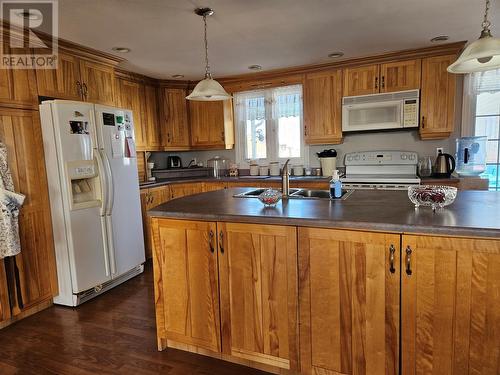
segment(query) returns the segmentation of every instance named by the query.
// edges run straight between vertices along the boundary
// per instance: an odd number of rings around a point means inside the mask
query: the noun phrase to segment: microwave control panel
[[[419,114],[418,103],[418,99],[405,99],[403,106],[403,127],[405,128],[414,127],[418,127]]]

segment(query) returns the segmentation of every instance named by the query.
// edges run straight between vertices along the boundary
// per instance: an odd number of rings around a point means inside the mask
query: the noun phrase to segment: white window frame
[[[287,159],[290,159],[289,165],[308,165],[309,161],[309,146],[305,144],[304,133],[303,109],[301,112],[300,121],[300,148],[301,158],[279,158],[278,119],[273,118],[273,97],[275,90],[290,88],[290,89],[300,87],[302,100],[302,84],[280,87],[276,87],[236,93],[235,96],[242,95],[249,97],[260,97],[264,96],[265,100],[266,139],[266,150],[267,158],[246,159],[246,120],[238,118],[239,111],[236,107],[238,101],[236,97],[234,101],[235,129],[235,151],[236,161],[241,169],[248,169],[251,161],[257,161],[259,165],[269,165],[270,162],[277,161],[283,165]]]

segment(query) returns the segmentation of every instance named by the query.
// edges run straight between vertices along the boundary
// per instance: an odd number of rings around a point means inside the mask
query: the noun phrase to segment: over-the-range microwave
[[[419,90],[411,90],[397,92],[358,96],[344,97],[342,101],[342,128],[343,132],[358,131],[368,131],[390,129],[417,128],[419,123]]]

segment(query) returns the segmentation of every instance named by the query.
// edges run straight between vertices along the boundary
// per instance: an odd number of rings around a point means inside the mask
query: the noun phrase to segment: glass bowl
[[[434,210],[445,207],[453,203],[457,195],[457,188],[448,186],[419,185],[408,187],[408,196],[410,200],[415,206],[417,208],[420,206],[426,206],[430,207]]]
[[[267,189],[258,196],[258,199],[263,203],[265,207],[275,207],[277,203],[281,200],[282,196],[282,194],[280,191],[272,189]]]

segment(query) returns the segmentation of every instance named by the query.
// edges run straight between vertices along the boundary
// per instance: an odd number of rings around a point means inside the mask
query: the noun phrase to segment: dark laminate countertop
[[[173,200],[149,210],[149,216],[183,219],[288,225],[354,229],[404,233],[424,233],[463,236],[500,237],[500,192],[474,191],[460,191],[455,202],[451,205],[434,213],[430,208],[422,207],[416,210],[409,200],[406,191],[375,191],[357,190],[344,201],[289,199],[281,202],[274,208],[266,208],[255,198],[234,198],[233,195],[250,189],[240,188],[203,193]]]

